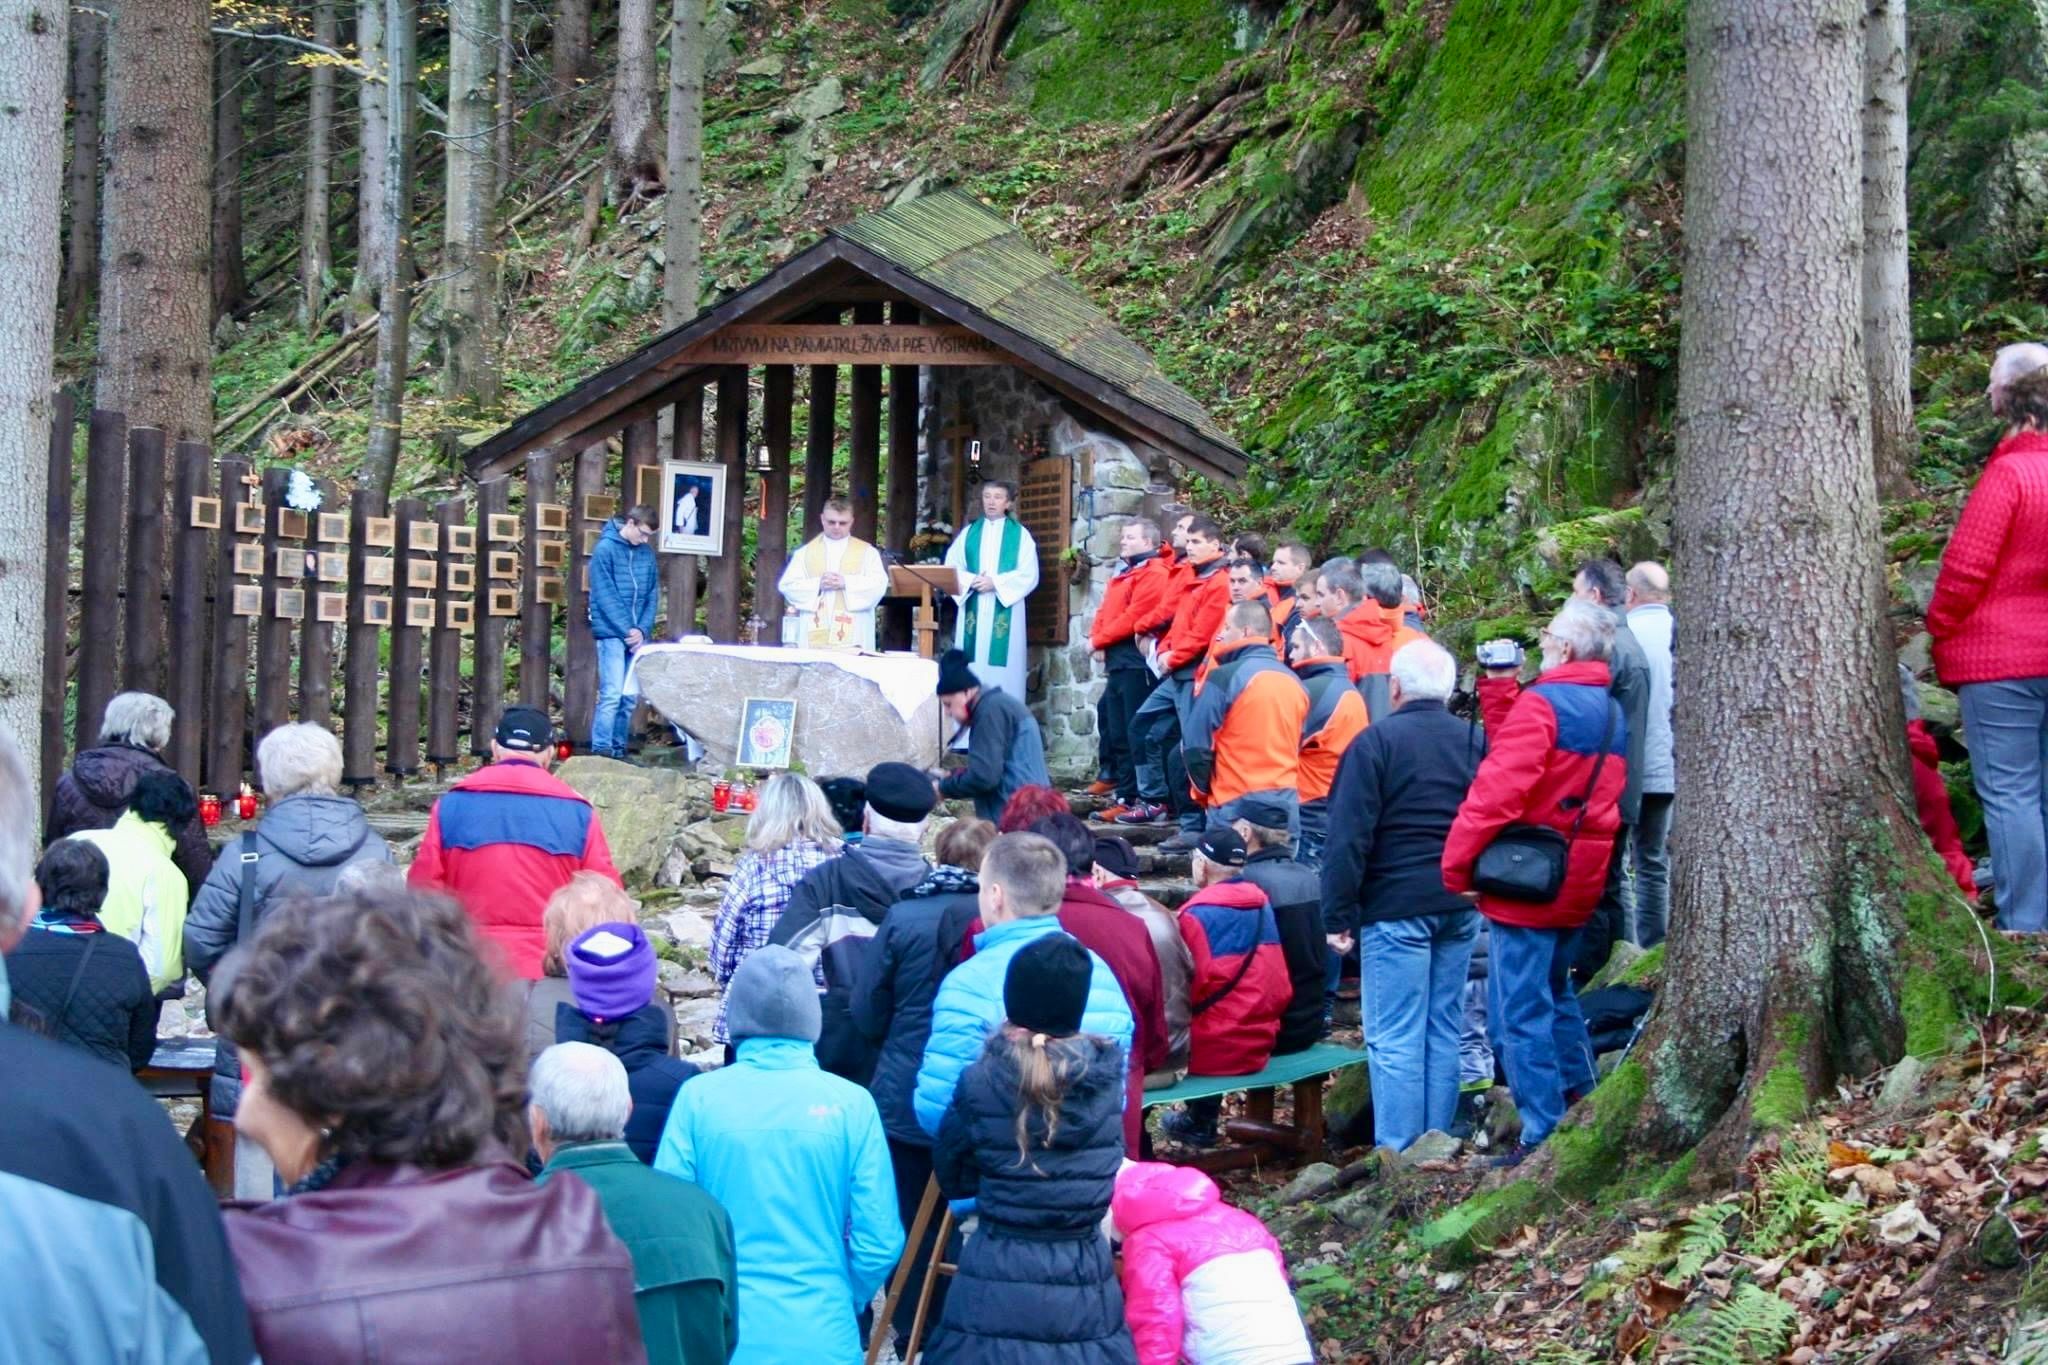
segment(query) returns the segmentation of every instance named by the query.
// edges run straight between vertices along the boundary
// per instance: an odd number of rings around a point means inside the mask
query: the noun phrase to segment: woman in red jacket
[[[1620,822],[1619,801],[1626,782],[1627,721],[1609,694],[1613,617],[1601,607],[1575,599],[1564,606],[1542,634],[1543,670],[1527,689],[1519,688],[1512,669],[1491,671],[1478,685],[1489,748],[1447,837],[1441,862],[1445,888],[1473,898],[1491,926],[1488,979],[1490,1016],[1501,1040],[1509,1083],[1523,1121],[1521,1144],[1504,1161],[1511,1165],[1550,1134],[1568,1107],[1595,1085],[1592,1051],[1569,974],[1579,933],[1601,897]],[[1568,839],[1564,883],[1554,899],[1537,904],[1473,891],[1474,868],[1481,854],[1510,824],[1547,826]]]
[[[2048,710],[2048,347],[2030,343],[2003,349],[1993,363],[1989,401],[2009,425],[1968,501],[1948,546],[1926,618],[1937,672],[1943,684],[1957,691],[1991,852],[1998,927],[2011,932],[2048,932]]]

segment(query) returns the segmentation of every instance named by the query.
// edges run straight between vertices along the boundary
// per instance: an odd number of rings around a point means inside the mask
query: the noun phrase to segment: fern
[[[1836,1197],[1829,1197],[1807,1204],[1808,1234],[1793,1251],[1793,1255],[1802,1257],[1836,1246],[1857,1234],[1865,1224],[1868,1214],[1867,1208]]]
[[[1709,1263],[1726,1251],[1729,1244],[1728,1223],[1740,1214],[1740,1207],[1733,1203],[1720,1203],[1697,1209],[1688,1220],[1682,1232],[1675,1262],[1670,1273],[1671,1283],[1682,1284],[1692,1279]]]
[[[2021,1323],[2015,1328],[2003,1358],[2006,1365],[2048,1365],[2048,1320],[2037,1317]]]
[[[1823,1142],[1809,1134],[1789,1138],[1781,1149],[1778,1161],[1762,1176],[1755,1198],[1755,1227],[1748,1249],[1766,1256],[1784,1251],[1796,1244],[1800,1230],[1809,1222],[1815,1206],[1835,1201],[1826,1186],[1827,1150]]]
[[[1785,1300],[1747,1281],[1736,1288],[1730,1298],[1693,1321],[1681,1332],[1681,1343],[1668,1359],[1672,1365],[1747,1365],[1778,1358],[1789,1345],[1798,1326],[1798,1311]]]

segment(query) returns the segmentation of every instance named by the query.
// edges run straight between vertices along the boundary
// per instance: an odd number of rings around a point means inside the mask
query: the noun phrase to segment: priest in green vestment
[[[944,562],[957,570],[961,591],[954,599],[959,608],[955,644],[968,654],[974,672],[984,687],[999,687],[1020,701],[1026,700],[1026,598],[1039,583],[1039,563],[1034,539],[1014,517],[1015,487],[993,480],[982,485],[979,493],[982,516],[969,524],[950,546]]]

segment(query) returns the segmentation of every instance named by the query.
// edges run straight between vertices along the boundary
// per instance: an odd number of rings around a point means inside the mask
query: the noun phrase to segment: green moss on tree
[[[1648,1092],[1648,1073],[1640,1063],[1632,1059],[1624,1061],[1597,1086],[1590,1099],[1547,1138],[1555,1159],[1554,1184],[1559,1192],[1571,1197],[1587,1197],[1613,1181],[1626,1164],[1629,1134]]]
[[[1546,1214],[1559,1206],[1556,1192],[1548,1185],[1534,1180],[1521,1180],[1498,1189],[1478,1194],[1423,1225],[1418,1236],[1421,1244],[1440,1264],[1451,1266],[1470,1263],[1525,1221]]]

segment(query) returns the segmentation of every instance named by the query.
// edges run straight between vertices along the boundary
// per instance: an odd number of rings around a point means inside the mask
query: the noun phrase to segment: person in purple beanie
[[[637,1158],[650,1166],[678,1089],[699,1070],[667,1054],[667,1003],[655,1000],[659,968],[653,948],[638,925],[621,922],[599,925],[574,938],[563,953],[574,1002],[557,1006],[556,1042],[586,1042],[612,1052],[626,1068],[632,1105],[623,1138]]]

